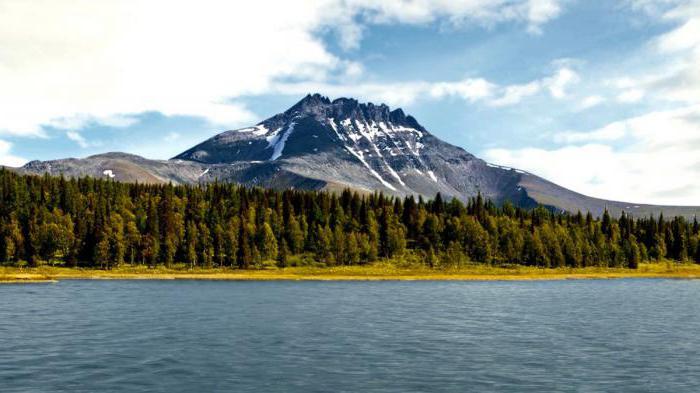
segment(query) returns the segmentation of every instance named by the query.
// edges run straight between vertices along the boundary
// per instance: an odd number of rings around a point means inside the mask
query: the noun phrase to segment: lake
[[[331,282],[111,281],[69,280],[51,284],[0,285],[0,392],[216,392],[464,392],[468,391],[529,392],[696,392],[700,391],[700,280],[655,280],[610,280],[509,282]]]

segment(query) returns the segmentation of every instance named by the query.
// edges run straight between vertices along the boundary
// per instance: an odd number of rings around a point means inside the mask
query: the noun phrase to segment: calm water
[[[64,281],[54,284],[0,285],[0,391],[4,393],[54,391],[77,392],[111,391],[116,392],[158,391],[163,392],[463,392],[467,391],[700,392],[700,281],[648,280],[610,281],[510,282],[247,282],[175,281]]]

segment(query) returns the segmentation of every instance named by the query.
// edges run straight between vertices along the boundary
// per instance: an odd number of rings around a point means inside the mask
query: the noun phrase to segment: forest
[[[455,199],[445,201],[439,193],[434,199],[389,197],[380,193],[362,194],[348,190],[338,193],[292,190],[279,191],[220,183],[197,186],[133,184],[91,178],[69,179],[61,177],[20,175],[0,168],[0,261],[6,264],[35,266],[46,264],[110,269],[123,264],[159,266],[254,268],[297,266],[308,264],[326,266],[366,264],[379,260],[406,260],[435,268],[458,267],[465,264],[522,265],[541,267],[586,267],[591,266],[636,268],[641,261],[664,260],[700,263],[700,227],[696,218],[691,222],[681,217],[613,217],[607,212],[599,219],[589,214],[553,212],[543,207],[527,210],[507,204],[499,206],[479,196],[463,203]]]

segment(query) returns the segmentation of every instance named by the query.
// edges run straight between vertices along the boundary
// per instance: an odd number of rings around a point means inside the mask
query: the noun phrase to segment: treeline
[[[525,210],[506,204],[500,207],[478,196],[465,204],[457,200],[444,201],[439,194],[432,200],[388,197],[378,193],[366,196],[346,190],[340,194],[296,190],[278,191],[224,184],[188,186],[129,184],[91,178],[67,179],[56,177],[21,176],[3,169],[0,173],[0,262],[36,265],[48,262],[74,266],[113,267],[123,263],[169,266],[181,262],[193,267],[222,266],[244,268],[272,265],[286,266],[314,261],[328,265],[351,265],[368,263],[383,258],[401,258],[435,267],[453,266],[467,263],[516,264],[545,267],[580,267],[591,266],[636,267],[640,261],[665,259],[700,262],[700,230],[697,220],[689,222],[680,216],[668,220],[663,217],[634,219],[625,215],[615,219],[606,212],[600,220],[589,215],[554,213],[544,208]]]

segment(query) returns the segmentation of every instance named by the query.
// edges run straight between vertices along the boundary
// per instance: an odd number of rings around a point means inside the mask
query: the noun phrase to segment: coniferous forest
[[[474,263],[503,265],[516,264],[543,267],[583,267],[592,266],[637,268],[639,261],[670,259],[681,262],[694,261],[700,263],[700,229],[697,220],[690,222],[681,217],[611,217],[607,212],[599,219],[587,214],[554,213],[544,208],[525,210],[508,205],[498,206],[478,196],[465,204],[457,200],[444,201],[439,194],[432,200],[388,197],[380,194],[363,195],[347,190],[339,194],[296,190],[277,191],[218,183],[198,186],[129,184],[91,178],[69,179],[54,177],[24,176],[2,169],[0,173],[0,262],[35,266],[46,263],[76,266],[111,268],[126,263],[152,266],[182,264],[192,267],[219,267],[252,268],[309,264],[333,266],[364,264],[383,259],[406,259],[432,267],[448,267]]]

